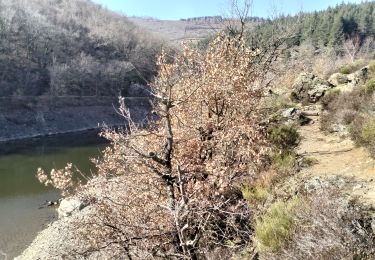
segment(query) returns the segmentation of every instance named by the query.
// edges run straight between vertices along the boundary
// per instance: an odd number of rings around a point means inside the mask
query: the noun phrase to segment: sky
[[[152,17],[167,20],[177,20],[183,18],[220,15],[225,17],[229,14],[224,10],[228,10],[229,4],[229,0],[92,0],[114,11],[123,13],[128,16],[133,16]],[[330,6],[334,6],[342,2],[359,3],[363,0],[277,0],[253,0],[253,7],[250,16],[257,16],[267,18],[272,17],[276,14],[295,14],[301,11],[306,11],[323,10]]]

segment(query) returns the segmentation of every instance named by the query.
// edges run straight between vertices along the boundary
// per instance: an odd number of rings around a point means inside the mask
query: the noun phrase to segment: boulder
[[[365,84],[368,78],[368,67],[365,67],[347,76],[348,80],[352,85],[357,86]]]
[[[324,85],[325,84],[321,84],[317,85],[310,90],[308,92],[308,97],[310,102],[315,103],[321,99],[319,98],[322,98],[326,92],[328,90],[332,88],[332,86]]]
[[[281,109],[280,114],[284,120],[287,124],[291,124],[296,123],[302,125],[309,123],[311,120],[305,116],[301,110],[296,108],[288,108],[283,110],[282,111]]]
[[[331,85],[336,86],[337,86],[348,83],[349,81],[348,76],[344,74],[340,73],[335,73],[329,77],[328,81]]]
[[[58,217],[61,218],[70,216],[75,212],[77,212],[83,209],[86,205],[81,201],[77,198],[66,198],[61,201],[57,211],[58,211]]]
[[[334,86],[327,81],[322,79],[311,73],[302,73],[295,81],[293,85],[293,89],[292,96],[295,100],[314,103],[318,101],[323,95],[324,97],[325,92]]]

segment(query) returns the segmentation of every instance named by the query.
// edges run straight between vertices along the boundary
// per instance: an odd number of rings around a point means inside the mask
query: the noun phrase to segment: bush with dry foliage
[[[250,241],[252,231],[249,222],[251,215],[247,203],[242,197],[241,186],[244,180],[252,180],[268,163],[269,144],[266,137],[266,126],[260,105],[263,95],[264,79],[276,50],[252,50],[246,46],[242,36],[229,36],[220,33],[204,53],[186,46],[181,54],[171,57],[163,52],[158,59],[159,73],[152,85],[154,100],[154,116],[146,124],[138,125],[134,123],[123,99],[119,110],[127,120],[128,128],[120,132],[108,129],[101,134],[111,142],[100,160],[96,161],[100,185],[81,187],[79,194],[90,202],[96,213],[87,223],[77,223],[77,236],[92,244],[89,249],[75,253],[85,254],[115,245],[118,255],[125,255],[129,258],[175,258],[198,259],[218,248],[240,249]],[[113,187],[113,180],[120,182]]]

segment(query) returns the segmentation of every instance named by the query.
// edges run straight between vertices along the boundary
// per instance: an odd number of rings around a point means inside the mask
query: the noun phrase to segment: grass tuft
[[[296,211],[305,203],[299,198],[294,198],[286,202],[279,201],[272,204],[267,212],[256,220],[255,233],[255,237],[257,244],[258,250],[261,252],[273,252],[277,251],[283,247],[288,241],[293,233],[294,228],[296,220]]]

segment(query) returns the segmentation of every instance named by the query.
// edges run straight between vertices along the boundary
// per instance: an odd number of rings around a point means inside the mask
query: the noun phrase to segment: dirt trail
[[[359,197],[360,201],[369,206],[375,209],[375,160],[371,158],[364,148],[356,147],[350,139],[345,139],[333,134],[327,134],[319,130],[320,123],[315,117],[315,123],[301,127],[300,132],[302,139],[301,143],[298,149],[298,153],[317,160],[316,164],[310,167],[303,169],[303,173],[307,174],[308,176],[331,177],[337,176],[351,179],[350,184],[344,191]]]

